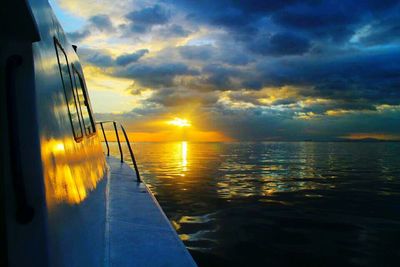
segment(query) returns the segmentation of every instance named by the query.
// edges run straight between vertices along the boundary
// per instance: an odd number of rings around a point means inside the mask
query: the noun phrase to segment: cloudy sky
[[[400,0],[337,1],[311,0],[258,1],[220,0],[165,0],[161,1],[143,0],[50,0],[52,5],[71,42],[78,45],[78,53],[83,63],[90,94],[97,119],[116,119],[122,121],[139,141],[159,141],[180,138],[171,124],[165,122],[177,117],[189,120],[191,124],[185,135],[189,140],[198,141],[258,140],[329,140],[341,138],[365,138],[400,139]]]

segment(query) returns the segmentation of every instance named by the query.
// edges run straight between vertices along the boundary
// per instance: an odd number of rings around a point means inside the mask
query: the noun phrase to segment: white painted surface
[[[135,173],[126,163],[122,163],[117,159],[112,157],[108,157],[107,162],[110,168],[110,174],[108,179],[107,198],[107,227],[109,232],[106,233],[108,253],[108,258],[105,265],[122,267],[127,266],[167,267],[172,266],[176,267],[183,266],[188,267],[193,266],[197,266],[189,253],[173,228],[152,194],[144,183],[137,183]]]

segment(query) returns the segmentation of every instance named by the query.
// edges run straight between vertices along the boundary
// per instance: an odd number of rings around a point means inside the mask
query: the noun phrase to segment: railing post
[[[103,122],[98,122],[95,124],[100,124],[103,134],[104,140],[106,144],[107,150],[107,156],[111,155],[110,154],[110,150],[106,134],[104,128],[103,124],[106,123],[113,123],[113,128],[114,126],[115,133],[117,140],[121,159],[121,163],[124,162],[123,153],[120,140],[118,131],[117,122],[115,121],[101,121]],[[137,182],[141,182],[141,179],[136,161],[128,136],[125,129],[122,124],[119,124],[120,126],[126,141],[135,171],[137,179]]]
[[[100,124],[102,131],[104,139],[106,144],[107,150],[107,156],[110,156],[110,151],[108,143],[105,132],[103,125],[103,122],[100,122]]]
[[[115,121],[113,121],[114,129],[115,129],[115,133],[117,138],[119,150],[120,151],[121,163],[123,162],[123,154],[120,142],[118,131],[117,126]]]
[[[122,130],[128,147],[131,157],[134,167],[136,174],[138,183],[139,182],[141,182],[141,180],[137,165],[134,155],[134,154],[131,147],[127,134],[123,126],[121,124],[120,126]]]

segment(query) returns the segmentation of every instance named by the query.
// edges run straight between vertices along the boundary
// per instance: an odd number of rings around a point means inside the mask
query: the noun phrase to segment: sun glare
[[[187,119],[175,118],[174,119],[167,122],[168,124],[180,127],[187,127],[191,126],[191,124]]]

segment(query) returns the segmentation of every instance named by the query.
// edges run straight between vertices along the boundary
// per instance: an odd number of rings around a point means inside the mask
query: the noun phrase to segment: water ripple
[[[400,233],[400,143],[314,143],[310,142],[232,143],[200,143],[142,143],[134,145],[142,176],[156,196],[181,238],[201,266],[347,266],[392,266],[400,257],[398,246]]]

